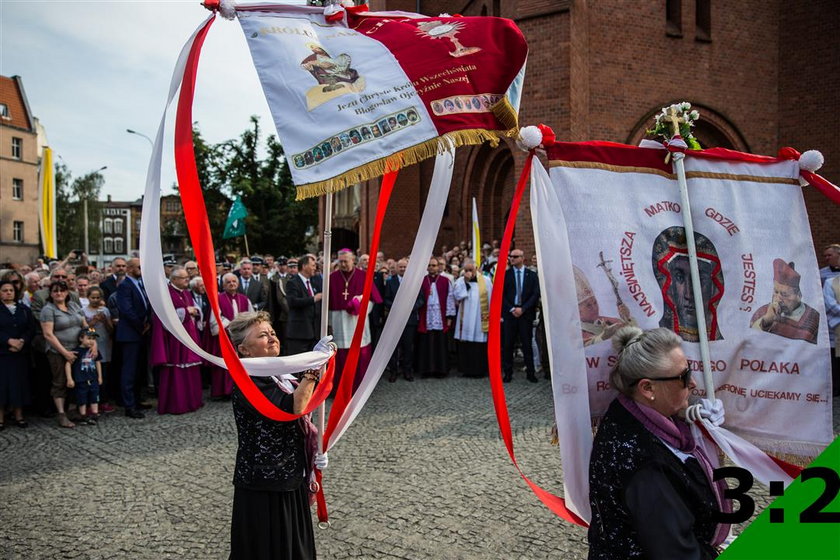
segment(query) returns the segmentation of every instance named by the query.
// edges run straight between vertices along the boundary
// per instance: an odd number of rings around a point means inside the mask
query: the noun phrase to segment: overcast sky
[[[130,128],[153,138],[162,114],[175,61],[184,43],[209,13],[197,0],[136,0],[86,1],[0,0],[0,76],[21,76],[31,110],[46,129],[48,143],[77,177],[106,165],[103,196],[110,194],[116,200],[133,200],[142,195],[151,148],[147,139],[125,132]],[[218,18],[211,28],[201,54],[193,117],[207,140],[214,143],[236,137],[247,128],[250,115],[259,115],[264,132],[276,133],[239,23]],[[164,150],[163,193],[169,193],[175,180],[170,127],[167,132],[170,138]],[[169,115],[174,117],[174,104]]]

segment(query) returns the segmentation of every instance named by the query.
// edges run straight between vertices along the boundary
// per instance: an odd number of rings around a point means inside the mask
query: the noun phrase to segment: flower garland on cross
[[[702,148],[692,133],[692,129],[699,118],[699,111],[691,109],[691,104],[685,101],[680,103],[675,104],[662,108],[661,112],[656,115],[654,127],[646,131],[647,134],[655,137],[662,136],[667,142],[677,136],[681,137],[687,145],[689,149],[698,150]]]

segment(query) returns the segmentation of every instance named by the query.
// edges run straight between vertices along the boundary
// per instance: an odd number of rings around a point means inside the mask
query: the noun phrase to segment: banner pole
[[[246,255],[250,257],[250,253],[247,238],[247,234],[243,234],[245,246],[245,251]]]
[[[333,200],[334,194],[330,192],[325,195],[325,208],[323,242],[323,268],[322,272],[323,282],[322,288],[320,338],[327,336],[328,331],[329,309],[330,270],[331,258],[331,238],[332,234],[331,230],[333,214]],[[323,436],[325,428],[325,404],[322,404],[318,409],[318,427],[320,436],[318,439],[318,448],[320,453],[324,453],[324,441]]]
[[[684,163],[685,154],[679,151],[672,153],[678,180],[681,201],[683,220],[686,235],[693,294],[698,323],[698,330],[701,358],[703,365],[703,372],[704,388],[708,399],[715,401],[713,377],[711,370],[708,334],[706,326],[706,312],[703,301],[693,224]],[[679,133],[679,122],[676,112],[672,109],[671,118],[676,138],[680,138]]]

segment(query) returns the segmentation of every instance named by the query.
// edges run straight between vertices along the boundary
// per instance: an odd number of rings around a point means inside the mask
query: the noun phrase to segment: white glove
[[[327,453],[317,453],[314,460],[314,464],[317,469],[322,471],[327,468],[328,464],[328,457]]]
[[[725,420],[725,414],[722,401],[718,399],[712,401],[708,399],[700,399],[697,403],[689,407],[686,411],[686,419],[689,423],[697,421],[701,418],[708,420],[713,425],[717,427],[721,426]]]
[[[331,342],[333,338],[330,334],[324,337],[314,346],[313,351],[326,353],[331,354],[335,351],[336,345]]]

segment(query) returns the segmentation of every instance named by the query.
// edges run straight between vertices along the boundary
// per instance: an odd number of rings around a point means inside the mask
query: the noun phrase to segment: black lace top
[[[265,417],[252,406],[236,386],[232,394],[233,411],[238,433],[238,447],[233,482],[234,486],[254,490],[277,491],[289,491],[297,489],[304,481],[305,460],[304,437],[298,421],[286,422],[278,422]],[[253,377],[253,381],[268,399],[283,411],[291,413],[293,409],[293,395],[283,392],[271,378],[263,378]]]
[[[692,456],[684,463],[615,399],[603,418],[594,441],[589,473],[592,519],[588,534],[590,545],[589,558],[601,560],[623,560],[628,558],[698,560],[715,558],[718,552],[710,545],[716,526],[713,516],[717,508],[716,500],[699,463]]]

